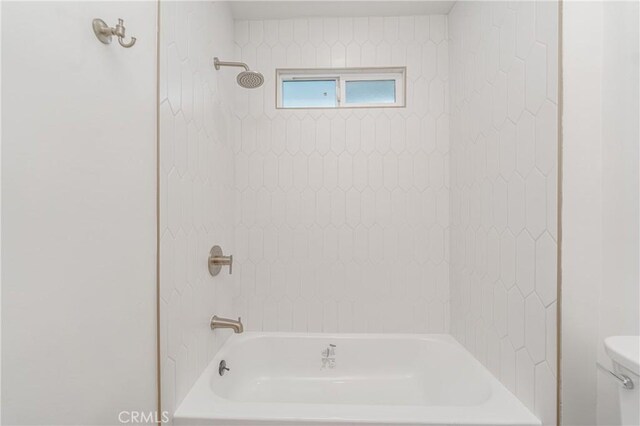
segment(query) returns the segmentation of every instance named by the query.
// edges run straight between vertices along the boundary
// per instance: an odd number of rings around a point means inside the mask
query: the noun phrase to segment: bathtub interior
[[[490,398],[491,389],[483,372],[469,355],[446,339],[375,336],[301,335],[273,336],[262,335],[222,349],[214,362],[224,359],[232,370],[223,376],[213,375],[210,382],[212,391],[220,397],[238,402],[344,404],[379,405],[460,406],[481,404]],[[336,361],[334,368],[322,368],[321,352],[330,345],[335,345]]]
[[[330,424],[339,425],[364,424],[405,425],[504,425],[539,426],[541,422],[478,361],[450,335],[329,334],[268,332],[247,332],[230,337],[197,381],[175,413],[175,424],[272,424]],[[336,345],[333,368],[323,368],[323,351],[330,345]],[[217,368],[223,359],[230,370],[221,376]]]

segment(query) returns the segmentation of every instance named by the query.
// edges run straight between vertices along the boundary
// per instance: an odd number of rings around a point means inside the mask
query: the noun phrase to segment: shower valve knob
[[[211,275],[214,276],[218,275],[220,273],[222,266],[229,266],[229,274],[232,274],[233,260],[233,255],[225,256],[220,246],[214,245],[210,251],[208,261],[208,268]]]

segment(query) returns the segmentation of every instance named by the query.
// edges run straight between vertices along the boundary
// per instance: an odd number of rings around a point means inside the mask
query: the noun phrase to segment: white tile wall
[[[555,424],[556,404],[556,347],[555,343],[557,274],[557,108],[558,2],[457,2],[449,16],[451,111],[451,332],[547,425]]]
[[[212,334],[206,325],[211,314],[242,315],[247,330],[354,332],[448,332],[451,319],[451,332],[547,424],[555,423],[555,366],[557,138],[557,3],[457,3],[448,19],[444,16],[332,18],[232,22],[228,9],[222,4],[161,2],[161,291],[163,408],[172,412],[228,333]],[[275,110],[275,76],[277,67],[391,66],[407,65],[407,109]],[[211,70],[211,56],[244,61],[266,76],[264,87],[252,91],[235,86],[235,69]],[[210,246],[217,243],[235,256],[235,275],[212,278],[206,274],[206,257]],[[451,83],[451,127],[449,121],[449,88]]]
[[[230,276],[224,271],[214,279],[207,273],[208,250],[215,244],[221,245],[226,252],[234,253],[233,225],[235,213],[233,142],[230,126],[233,94],[228,80],[212,69],[212,56],[231,57],[233,50],[233,22],[227,5],[220,3],[161,1],[160,68],[160,157],[161,168],[160,197],[161,206],[160,217],[161,237],[160,258],[162,409],[172,414],[229,333],[225,331],[210,332],[209,321],[211,314],[233,316],[232,301],[234,275]]]
[[[406,17],[323,18],[235,22],[236,54],[230,59],[241,60],[265,75],[265,86],[254,90],[237,88],[233,119],[235,132],[236,244],[237,284],[234,299],[237,312],[243,316],[247,330],[351,332],[444,332],[448,331],[449,269],[448,258],[449,194],[448,47],[445,15]],[[287,67],[407,66],[407,109],[275,110],[275,69]],[[234,69],[220,72],[231,86],[234,82]]]

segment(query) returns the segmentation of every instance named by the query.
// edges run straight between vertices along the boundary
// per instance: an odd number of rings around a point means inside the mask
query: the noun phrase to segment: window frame
[[[290,68],[276,68],[276,109],[334,109],[357,108],[406,108],[406,67],[359,67],[357,68],[318,68],[314,69]],[[283,106],[282,91],[283,81],[310,80],[314,81],[325,80],[336,81],[336,106],[315,106],[287,107]],[[382,80],[395,80],[395,103],[346,103],[346,82],[351,81],[379,81]]]

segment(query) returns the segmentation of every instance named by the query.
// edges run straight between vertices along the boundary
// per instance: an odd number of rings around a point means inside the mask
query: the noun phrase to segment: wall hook
[[[133,46],[136,42],[136,38],[132,36],[129,42],[125,42],[125,30],[123,19],[118,19],[118,24],[114,27],[109,27],[103,20],[95,18],[92,23],[93,30],[98,40],[105,44],[110,44],[114,35],[118,38],[118,42],[122,47],[129,48]]]

